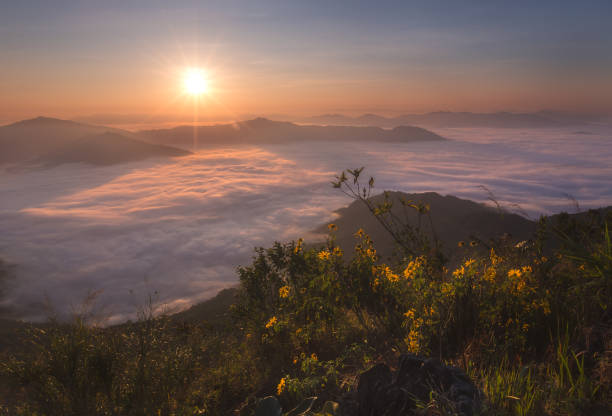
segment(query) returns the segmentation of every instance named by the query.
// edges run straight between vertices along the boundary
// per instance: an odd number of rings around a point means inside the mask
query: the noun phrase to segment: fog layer
[[[67,314],[91,292],[101,290],[96,303],[109,324],[132,317],[150,293],[170,309],[186,307],[238,282],[235,267],[248,264],[255,246],[301,237],[322,222],[333,220],[333,210],[351,202],[329,184],[341,169],[366,166],[366,174],[375,176],[378,190],[390,189],[408,192],[434,191],[483,202],[491,195],[480,186],[486,186],[507,209],[521,210],[535,219],[539,214],[576,210],[574,199],[584,208],[612,205],[612,134],[602,127],[581,131],[557,129],[536,130],[440,129],[435,132],[452,140],[443,142],[358,144],[336,143],[311,143],[209,150],[166,162],[141,162],[108,167],[88,167],[76,164],[30,173],[0,173],[0,257],[15,265],[15,276],[9,280],[8,297],[0,302],[14,311],[14,316],[29,319],[43,319],[47,313]]]

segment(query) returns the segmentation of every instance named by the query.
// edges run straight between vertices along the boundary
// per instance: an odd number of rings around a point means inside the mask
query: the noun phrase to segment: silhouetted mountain
[[[302,120],[307,123],[341,125],[364,126],[375,126],[388,128],[406,124],[429,127],[480,127],[503,128],[528,128],[576,126],[592,123],[607,123],[605,116],[597,115],[574,114],[570,113],[553,111],[541,111],[533,113],[513,113],[507,112],[485,113],[457,112],[441,112],[421,114],[408,114],[395,117],[385,117],[373,114],[367,114],[357,117],[351,117],[339,114],[330,114],[312,117]]]
[[[119,130],[109,128],[78,123],[72,121],[41,117],[23,121],[0,127],[0,163],[11,163],[31,160],[41,156],[81,137],[112,131],[119,132]]]
[[[80,127],[87,126],[73,121],[40,116],[35,118],[22,120],[2,127],[15,128],[37,128],[42,127],[47,128],[70,127],[74,127],[78,126]]]
[[[537,223],[520,215],[472,201],[448,195],[442,196],[434,192],[411,194],[400,192],[387,192],[393,204],[392,213],[400,218],[407,219],[409,224],[416,226],[419,219],[415,209],[403,207],[401,199],[425,204],[430,207],[431,223],[428,218],[422,217],[422,229],[430,238],[434,233],[442,244],[442,251],[452,260],[460,260],[467,253],[465,248],[458,247],[458,242],[463,241],[468,248],[471,241],[480,241],[487,245],[492,239],[504,236],[514,242],[532,239],[537,227]],[[389,234],[361,201],[355,201],[348,206],[337,210],[338,217],[332,221],[339,227],[336,233],[336,241],[346,253],[352,253],[357,241],[353,234],[361,227],[372,239],[379,253],[386,259],[395,254],[396,244]],[[549,224],[557,224],[559,218],[563,216],[576,219],[586,219],[590,211],[571,214],[557,214],[549,216]],[[612,206],[592,210],[609,216],[612,211]],[[370,198],[375,205],[384,201],[383,193]],[[314,232],[328,234],[327,222],[318,227]],[[554,234],[550,234],[549,247],[554,247],[558,243]]]
[[[135,139],[134,134],[127,131],[100,126],[77,123],[73,121],[42,117],[17,122],[0,128],[0,163],[17,163],[32,162],[46,166],[78,162],[97,164],[110,164],[143,159],[154,156],[179,156],[187,153],[182,150],[155,146]]]
[[[399,192],[388,192],[393,204],[392,212],[400,218],[407,218],[408,222],[414,226],[417,224],[418,218],[416,211],[401,204],[400,198],[411,201],[417,201],[429,205],[433,228],[426,217],[422,219],[422,230],[431,237],[434,230],[443,247],[445,254],[452,257],[463,252],[457,248],[459,240],[468,242],[474,238],[486,242],[507,233],[517,240],[525,240],[531,237],[536,228],[536,223],[516,214],[501,211],[482,204],[452,196],[442,196],[434,192],[415,194],[410,194]],[[372,238],[378,251],[385,257],[394,255],[395,243],[387,232],[361,201],[355,201],[348,206],[336,211],[339,217],[333,221],[338,226],[337,241],[346,253],[351,253],[356,242],[354,234],[360,227]],[[374,203],[383,202],[383,194],[372,197]],[[327,233],[327,224],[318,227],[317,232]]]
[[[385,117],[374,114],[365,114],[356,118],[356,121],[361,125],[388,127],[387,119]]]
[[[323,141],[384,141],[403,142],[437,140],[444,140],[444,138],[422,128],[409,126],[403,126],[388,130],[377,127],[327,126],[303,126],[288,122],[271,121],[262,117],[233,124],[221,124],[209,126],[180,126],[172,129],[150,130],[139,132],[142,137],[152,142],[186,147],[215,145],[258,144]]]
[[[185,156],[191,152],[172,147],[152,144],[122,136],[116,133],[107,132],[100,134],[81,138],[70,142],[51,152],[36,159],[34,163],[49,167],[69,163],[83,163],[97,165],[108,165],[136,161],[154,157],[172,157]]]

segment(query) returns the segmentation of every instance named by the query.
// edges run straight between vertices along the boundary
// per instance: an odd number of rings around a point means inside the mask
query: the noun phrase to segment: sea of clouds
[[[249,264],[255,246],[267,246],[276,240],[285,241],[304,236],[317,238],[308,232],[324,222],[333,220],[333,211],[351,201],[329,185],[341,169],[367,166],[364,174],[376,176],[376,188],[416,192],[432,191],[484,202],[493,194],[501,205],[535,218],[540,214],[580,209],[612,205],[612,130],[601,126],[584,129],[439,129],[435,131],[451,140],[443,142],[354,144],[350,143],[296,143],[285,145],[204,150],[184,158],[100,167],[66,165],[48,170],[17,173],[0,172],[0,257],[14,265],[0,307],[21,318],[39,320],[51,315],[65,316],[76,309],[89,293],[98,293],[95,312],[109,324],[133,317],[151,295],[161,307],[176,311],[212,296],[221,289],[237,283],[236,266]]]

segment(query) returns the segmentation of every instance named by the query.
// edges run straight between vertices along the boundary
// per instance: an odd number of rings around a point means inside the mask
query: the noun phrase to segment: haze
[[[351,201],[332,188],[329,181],[344,167],[368,166],[366,173],[376,176],[378,188],[415,192],[434,191],[485,202],[490,195],[479,186],[486,186],[506,209],[523,213],[536,220],[541,213],[576,212],[575,199],[583,209],[609,205],[612,200],[611,128],[598,128],[587,134],[568,129],[441,129],[436,131],[453,140],[416,143],[343,143],[324,142],[212,148],[170,161],[148,161],[94,168],[74,163],[46,170],[0,174],[0,253],[16,267],[16,277],[9,282],[9,295],[3,304],[19,317],[42,320],[49,312],[46,303],[60,316],[76,308],[89,292],[102,290],[97,303],[111,323],[132,317],[148,295],[157,292],[160,303],[175,311],[207,298],[237,282],[235,266],[248,264],[255,246],[304,237],[314,240],[311,230],[334,217],[333,211]]]

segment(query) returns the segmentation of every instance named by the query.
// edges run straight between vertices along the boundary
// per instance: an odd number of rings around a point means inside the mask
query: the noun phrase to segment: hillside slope
[[[514,240],[524,240],[531,237],[536,228],[536,223],[516,214],[501,211],[476,202],[451,196],[442,196],[434,192],[415,194],[396,192],[388,192],[389,197],[393,204],[392,213],[401,218],[406,218],[409,224],[416,226],[419,220],[416,210],[402,206],[400,199],[423,203],[430,206],[431,223],[427,217],[422,217],[422,229],[431,238],[435,232],[442,245],[443,251],[449,257],[461,252],[458,248],[458,241],[482,240],[486,241],[508,233]],[[357,240],[352,235],[361,227],[374,241],[379,252],[384,257],[392,256],[396,245],[387,232],[361,201],[355,201],[348,206],[337,210],[338,218],[333,221],[338,227],[336,234],[337,242],[347,252],[351,253]],[[383,202],[383,195],[372,196],[372,200],[375,204]],[[327,225],[321,225],[316,232],[327,233]]]
[[[85,137],[70,142],[36,159],[34,163],[49,167],[69,163],[83,163],[95,165],[108,165],[136,161],[154,157],[175,157],[184,156],[191,153],[185,150],[163,145],[156,145],[133,139],[111,132],[107,132]]]
[[[134,134],[128,131],[100,126],[89,125],[66,120],[43,117],[26,120],[0,127],[0,164],[32,164],[44,167],[54,166],[65,163],[75,163],[79,162],[97,165],[105,165],[140,160],[150,157],[160,157],[181,156],[190,153],[185,151],[165,146],[157,146],[138,140]]]

